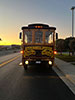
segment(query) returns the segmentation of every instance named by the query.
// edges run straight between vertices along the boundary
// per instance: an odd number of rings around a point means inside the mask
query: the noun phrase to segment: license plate
[[[40,64],[42,62],[40,61],[36,61],[36,64]]]

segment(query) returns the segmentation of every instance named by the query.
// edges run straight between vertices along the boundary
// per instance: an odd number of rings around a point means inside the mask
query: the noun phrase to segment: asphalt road
[[[49,70],[47,66],[43,65],[35,65],[29,66],[28,70],[26,71],[25,72],[23,66],[19,66],[19,64],[21,61],[21,57],[18,58],[0,67],[0,100],[75,100],[75,96],[64,83],[55,72],[51,69]]]

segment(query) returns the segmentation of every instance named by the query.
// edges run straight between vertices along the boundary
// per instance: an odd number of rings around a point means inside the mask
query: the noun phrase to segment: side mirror
[[[2,39],[0,37],[0,41],[2,41]]]
[[[22,32],[20,32],[19,35],[19,39],[22,39]]]
[[[56,41],[58,38],[58,33],[56,33]]]

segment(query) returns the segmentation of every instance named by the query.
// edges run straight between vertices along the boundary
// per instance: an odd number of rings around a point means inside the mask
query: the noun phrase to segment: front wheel
[[[24,69],[27,70],[27,65],[24,65]]]
[[[48,65],[49,69],[52,69],[52,65]]]

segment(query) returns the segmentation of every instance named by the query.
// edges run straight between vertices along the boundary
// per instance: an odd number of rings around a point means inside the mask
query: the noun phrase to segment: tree
[[[74,39],[70,41],[69,46],[72,52],[72,55],[74,55],[75,47],[75,39]]]
[[[65,44],[64,39],[58,39],[56,42],[56,47],[57,51],[59,51],[62,56],[62,52],[64,49],[64,42]]]
[[[74,37],[69,37],[65,39],[65,43],[64,47],[65,45],[65,50],[69,51],[69,56],[71,51],[71,50],[69,45],[71,40],[75,39]]]

